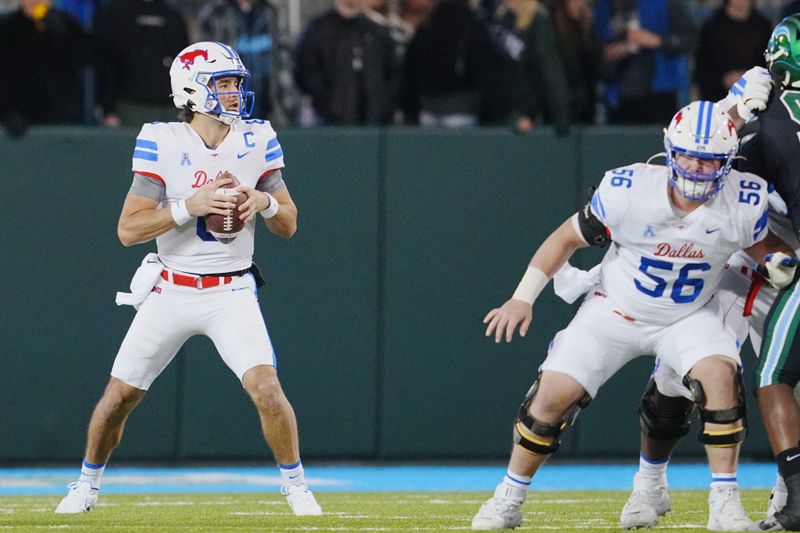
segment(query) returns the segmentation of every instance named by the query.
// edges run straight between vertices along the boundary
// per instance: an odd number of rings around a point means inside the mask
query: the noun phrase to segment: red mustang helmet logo
[[[208,59],[208,54],[207,50],[197,49],[185,53],[179,56],[180,61],[183,63],[184,69],[189,70],[192,65],[193,65],[195,60],[200,57],[207,61]]]

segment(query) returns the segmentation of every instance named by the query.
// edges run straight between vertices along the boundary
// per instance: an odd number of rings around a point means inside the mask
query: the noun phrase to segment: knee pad
[[[694,402],[682,397],[674,397],[666,396],[658,390],[655,380],[651,378],[642,397],[639,412],[641,430],[645,436],[657,440],[668,440],[679,439],[688,433],[692,414],[694,410]]]
[[[698,440],[703,444],[715,447],[731,447],[744,440],[747,431],[746,404],[743,377],[739,368],[733,381],[736,388],[737,404],[732,408],[720,410],[709,410],[705,408],[706,399],[702,385],[699,380],[690,379],[687,374],[684,378],[684,383],[694,394],[695,402],[698,406],[703,424],[698,433]],[[705,429],[705,422],[720,424],[730,424],[742,420],[742,428],[711,431]]]
[[[579,400],[568,407],[556,424],[552,424],[538,420],[527,411],[537,393],[541,372],[526,395],[520,409],[514,425],[514,444],[519,446],[536,455],[550,455],[560,448],[560,434],[567,428],[572,425],[582,409],[589,405],[592,397],[587,393]],[[533,437],[523,434],[520,430],[519,425],[525,426],[534,436]]]

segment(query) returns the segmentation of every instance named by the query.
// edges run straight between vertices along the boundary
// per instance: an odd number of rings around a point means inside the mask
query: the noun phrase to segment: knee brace
[[[740,368],[735,375],[734,384],[736,388],[737,404],[733,408],[718,410],[709,410],[705,408],[706,399],[702,385],[699,380],[691,379],[688,375],[684,377],[684,383],[692,392],[700,412],[703,425],[698,432],[698,440],[703,444],[715,447],[731,447],[744,440],[747,431],[746,404],[742,374]],[[720,424],[731,424],[742,419],[742,428],[713,431],[705,430],[705,422]]]
[[[526,395],[520,409],[514,425],[514,444],[519,446],[536,455],[549,455],[558,450],[560,446],[559,436],[565,429],[573,424],[581,409],[589,405],[591,398],[587,393],[579,400],[568,407],[556,424],[552,424],[538,420],[527,411],[537,393],[541,372]],[[527,436],[520,431],[520,424],[528,429],[535,437]],[[543,439],[553,439],[550,442]]]
[[[657,440],[668,440],[679,439],[688,433],[691,417],[694,410],[694,404],[686,398],[665,396],[657,388],[655,380],[651,378],[642,397],[639,412],[641,430],[645,436]]]

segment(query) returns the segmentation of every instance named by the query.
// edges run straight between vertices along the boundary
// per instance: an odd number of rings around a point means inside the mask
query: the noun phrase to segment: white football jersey
[[[214,180],[226,171],[234,175],[240,183],[255,187],[260,178],[269,172],[284,167],[283,153],[275,132],[268,121],[261,120],[244,120],[232,125],[227,136],[216,149],[207,148],[200,136],[186,123],[177,122],[144,124],[136,140],[132,162],[132,171],[158,180],[166,186],[166,204],[191,197],[199,187]],[[218,242],[206,229],[204,217],[195,217],[188,222],[157,237],[158,256],[171,269],[200,274],[219,273],[246,269],[251,265],[254,248],[254,234],[257,217],[245,224],[244,228],[232,242],[225,244]]]
[[[736,251],[746,248],[763,239],[767,232],[767,183],[758,176],[733,170],[726,176],[724,186],[715,197],[688,214],[681,216],[675,211],[669,198],[669,169],[663,166],[640,163],[607,171],[591,202],[591,210],[605,226],[613,241],[612,248],[603,259],[601,270],[601,283],[608,294],[620,307],[621,313],[635,320],[659,324],[667,324],[683,318],[706,304],[714,294],[721,278],[726,260]]]

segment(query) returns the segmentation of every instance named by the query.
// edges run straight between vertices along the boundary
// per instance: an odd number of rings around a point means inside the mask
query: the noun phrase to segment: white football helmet
[[[738,149],[738,135],[734,124],[729,115],[713,102],[707,101],[695,101],[684,107],[675,114],[668,128],[664,130],[665,134],[664,141],[668,166],[670,170],[670,185],[684,197],[690,200],[708,200],[718,193],[724,185],[724,179],[730,170],[731,164]],[[711,172],[689,171],[675,162],[675,154],[682,154],[694,158],[717,160],[721,162],[719,170]]]
[[[172,95],[174,105],[182,110],[185,106],[192,111],[207,115],[229,125],[238,119],[249,117],[253,107],[255,94],[248,90],[250,74],[243,64],[237,52],[228,46],[217,42],[198,42],[187,47],[176,56],[170,68]],[[231,76],[239,78],[238,91],[220,93],[217,89],[217,79]],[[230,94],[238,94],[238,109],[227,110],[218,97]]]

